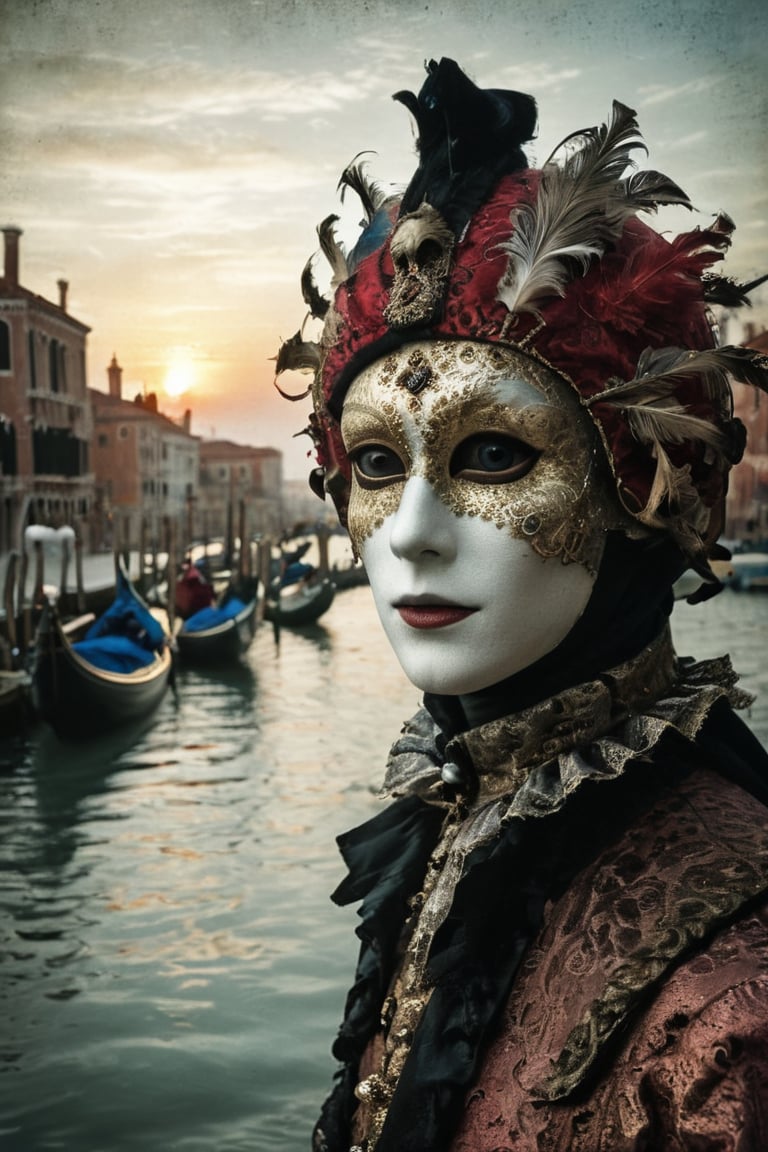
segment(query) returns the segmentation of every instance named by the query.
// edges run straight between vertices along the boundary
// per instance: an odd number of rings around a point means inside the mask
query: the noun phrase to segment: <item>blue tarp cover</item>
[[[297,562],[287,565],[280,582],[282,587],[287,587],[302,580],[312,574],[315,570],[313,565],[301,562]]]
[[[136,643],[126,636],[108,635],[93,639],[86,639],[75,643],[71,646],[83,659],[103,670],[122,673],[129,673],[153,663],[155,656],[154,652]]]
[[[162,626],[134,594],[130,585],[120,576],[118,580],[116,596],[110,607],[92,624],[83,640],[72,644],[73,649],[83,658],[97,667],[112,672],[129,673],[153,663],[156,652],[161,650],[165,642],[165,634]]]
[[[136,644],[151,651],[162,649],[165,641],[165,634],[162,626],[151,613],[134,595],[130,586],[119,580],[116,598],[111,605],[91,626],[86,634],[85,640],[89,641],[104,636],[121,636],[129,638]]]
[[[206,630],[217,626],[238,615],[246,606],[244,602],[238,598],[233,596],[228,599],[221,607],[211,606],[203,609],[187,619],[183,626],[183,632],[193,632]]]

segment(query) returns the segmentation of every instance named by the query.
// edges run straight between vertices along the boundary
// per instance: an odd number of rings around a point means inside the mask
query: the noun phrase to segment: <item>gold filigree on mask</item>
[[[356,452],[368,445],[381,445],[397,455],[403,466],[401,475],[363,488],[354,469],[348,519],[353,545],[359,553],[364,541],[397,511],[408,478],[421,475],[456,516],[477,516],[527,541],[539,556],[580,564],[596,573],[607,529],[628,527],[628,518],[612,494],[593,427],[572,390],[549,369],[508,348],[462,341],[433,341],[409,344],[363,369],[349,390],[342,415],[342,435],[354,464]],[[537,457],[526,474],[507,482],[495,483],[490,472],[482,483],[455,473],[451,466],[456,449],[470,437],[493,433],[531,448]],[[415,372],[429,380],[418,389],[407,386]]]

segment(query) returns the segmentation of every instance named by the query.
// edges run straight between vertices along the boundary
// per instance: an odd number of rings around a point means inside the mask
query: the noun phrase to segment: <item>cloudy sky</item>
[[[89,326],[89,384],[106,389],[106,366],[114,351],[124,369],[125,395],[152,389],[172,416],[191,406],[194,432],[283,449],[287,476],[304,475],[308,441],[291,437],[305,423],[306,407],[281,401],[272,388],[271,355],[302,323],[299,272],[316,245],[315,225],[338,206],[335,190],[339,172],[358,151],[372,149],[370,173],[385,184],[405,184],[414,166],[412,129],[406,109],[390,100],[395,90],[421,87],[424,59],[452,55],[480,85],[527,90],[539,100],[540,132],[529,157],[540,163],[567,132],[607,119],[614,97],[635,108],[650,151],[648,162],[683,185],[700,212],[692,222],[703,224],[724,208],[738,225],[726,271],[744,280],[768,271],[768,93],[765,78],[766,22],[757,0],[475,0],[14,0],[0,0],[0,223],[22,227],[21,272],[25,286],[56,301],[58,277],[70,280],[69,311]],[[768,324],[768,291],[763,288],[749,317],[761,328]],[[691,225],[671,212],[657,225],[675,231]],[[351,238],[358,213],[350,202],[343,210]]]

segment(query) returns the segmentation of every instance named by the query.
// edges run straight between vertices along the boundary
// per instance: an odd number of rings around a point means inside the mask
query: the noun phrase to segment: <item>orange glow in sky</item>
[[[170,362],[165,375],[163,383],[164,392],[170,397],[179,397],[190,391],[197,382],[197,372],[193,357],[190,351],[186,349],[175,349],[171,354]]]

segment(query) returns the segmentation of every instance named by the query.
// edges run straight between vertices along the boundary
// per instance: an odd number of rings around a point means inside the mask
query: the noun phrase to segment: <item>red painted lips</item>
[[[432,629],[445,627],[458,622],[470,616],[477,609],[443,604],[402,604],[396,606],[398,612],[406,624],[417,629]]]

